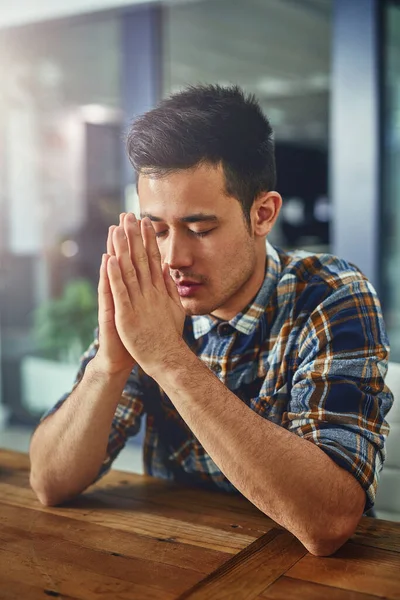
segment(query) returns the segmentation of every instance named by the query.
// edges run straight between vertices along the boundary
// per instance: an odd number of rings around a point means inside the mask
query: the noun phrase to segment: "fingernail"
[[[147,227],[152,227],[152,223],[150,219],[147,217],[145,217],[144,221],[144,225]]]

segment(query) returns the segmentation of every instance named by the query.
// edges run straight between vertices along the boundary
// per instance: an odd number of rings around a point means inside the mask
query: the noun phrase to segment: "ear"
[[[255,236],[263,237],[269,234],[279,215],[282,204],[282,196],[277,192],[272,191],[268,192],[263,192],[257,197],[252,206],[251,211],[251,216],[252,228]]]

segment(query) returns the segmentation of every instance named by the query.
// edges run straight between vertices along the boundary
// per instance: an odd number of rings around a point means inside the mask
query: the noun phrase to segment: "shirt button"
[[[225,323],[226,324],[220,324],[218,327],[218,333],[221,335],[227,335],[229,334],[231,330],[231,326],[229,324]]]
[[[217,373],[221,372],[222,368],[220,364],[218,363],[212,367],[212,370],[216,373]]]

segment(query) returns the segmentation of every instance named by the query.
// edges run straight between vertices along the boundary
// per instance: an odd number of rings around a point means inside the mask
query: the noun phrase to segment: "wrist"
[[[156,364],[150,369],[146,369],[146,373],[158,383],[162,386],[161,382],[166,383],[170,378],[174,379],[182,370],[186,371],[191,364],[199,360],[196,356],[183,340],[181,338],[174,347],[166,353],[165,357]]]
[[[120,385],[124,386],[130,374],[133,367],[127,367],[119,369],[111,368],[102,361],[101,358],[96,355],[88,364],[86,368],[87,374],[102,385]]]

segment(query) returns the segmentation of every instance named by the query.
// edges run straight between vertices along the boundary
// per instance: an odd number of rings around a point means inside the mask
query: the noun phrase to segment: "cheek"
[[[238,277],[246,267],[248,263],[253,261],[254,250],[251,243],[243,235],[240,239],[238,235],[238,238],[229,240],[214,250],[210,258],[212,269],[220,278],[225,280]]]
[[[225,240],[225,243],[220,243],[209,248],[207,252],[207,259],[214,263],[216,267],[224,264],[226,268],[235,268],[238,263],[240,255],[241,242],[232,242],[232,240]]]

